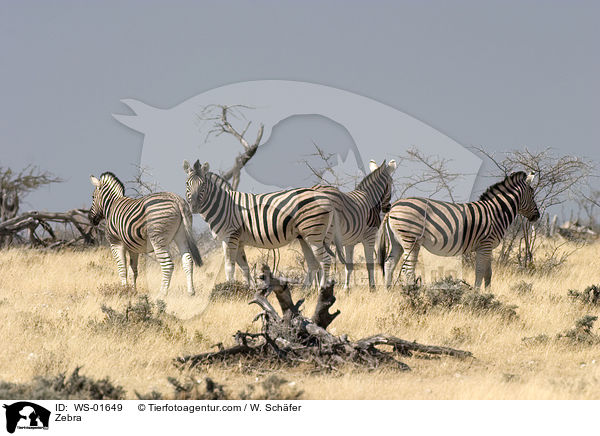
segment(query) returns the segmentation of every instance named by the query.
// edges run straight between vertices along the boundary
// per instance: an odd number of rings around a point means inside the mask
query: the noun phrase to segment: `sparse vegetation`
[[[582,291],[578,291],[571,288],[568,292],[568,296],[574,300],[584,304],[592,305],[596,305],[600,304],[600,288],[596,285],[592,285],[587,287]]]
[[[558,340],[566,340],[570,343],[576,345],[594,345],[600,343],[600,337],[592,331],[594,323],[598,317],[596,316],[586,315],[576,321],[574,327],[558,334],[556,338]]]
[[[520,280],[520,281],[510,287],[511,291],[512,291],[518,294],[523,295],[531,294],[533,290],[533,285],[531,282],[523,281],[525,280]]]
[[[598,317],[590,315],[586,315],[575,321],[574,327],[563,331],[555,335],[554,340],[555,343],[564,345],[565,344],[575,346],[586,346],[595,345],[600,343],[600,336],[593,332],[593,326]],[[531,337],[526,337],[521,340],[528,345],[536,345],[547,344],[551,339],[549,335],[545,334],[542,334]]]
[[[162,326],[165,314],[166,304],[162,299],[152,303],[147,295],[143,295],[138,298],[137,302],[133,304],[130,300],[122,311],[117,310],[105,305],[101,307],[102,311],[106,316],[102,323],[103,325],[108,326],[121,328],[134,325],[147,327],[152,326]]]
[[[507,319],[513,319],[517,317],[516,310],[517,306],[513,305],[508,305],[498,301],[494,295],[490,293],[481,293],[476,291],[465,281],[447,277],[430,284],[421,285],[419,284],[408,287],[402,291],[406,300],[400,305],[405,305],[409,308],[423,314],[427,313],[433,309],[452,309],[456,308],[468,310],[475,314],[498,314]]]
[[[168,377],[167,379],[172,388],[172,393],[165,395],[157,391],[153,391],[147,394],[142,394],[135,392],[137,398],[143,400],[162,400],[171,398],[178,400],[295,400],[302,398],[303,391],[298,389],[295,382],[290,382],[276,375],[270,375],[263,380],[252,383],[248,383],[240,392],[232,392],[224,386],[214,381],[210,377],[200,378],[195,378],[188,374],[182,381],[174,377]]]
[[[36,377],[29,383],[15,383],[0,381],[0,398],[9,400],[14,399],[53,400],[115,400],[124,399],[125,395],[124,389],[120,386],[113,384],[108,377],[98,380],[78,374],[81,368],[77,367],[68,377],[64,372],[52,377]]]
[[[221,298],[208,300],[215,283],[224,281],[221,250],[207,254],[205,266],[195,274],[197,297],[187,298],[184,272],[176,266],[171,288],[161,312],[156,302],[160,278],[159,265],[148,261],[140,272],[137,295],[130,295],[119,286],[110,252],[106,247],[82,251],[64,250],[59,252],[25,249],[0,250],[0,298],[1,334],[6,339],[0,361],[0,379],[17,386],[30,385],[36,376],[51,380],[58,374],[70,375],[78,364],[83,375],[96,381],[108,378],[113,386],[122,386],[125,398],[136,398],[136,391],[144,398],[176,398],[169,376],[186,386],[188,376],[197,381],[199,396],[206,390],[206,376],[221,385],[226,398],[241,398],[244,392],[256,399],[279,395],[261,385],[271,374],[288,381],[280,384],[283,392],[298,386],[303,399],[366,398],[439,399],[600,399],[596,345],[587,345],[585,326],[579,327],[581,342],[574,342],[567,334],[584,315],[597,315],[588,304],[576,304],[566,295],[569,289],[585,290],[593,280],[590,275],[600,270],[600,245],[585,245],[568,258],[562,269],[532,276],[509,267],[496,269],[492,289],[495,301],[518,306],[518,319],[509,323],[498,311],[462,307],[462,295],[456,304],[456,294],[469,294],[469,287],[454,281],[436,297],[422,295],[423,301],[435,300],[438,304],[423,311],[411,309],[401,289],[369,291],[357,286],[347,293],[337,290],[335,306],[343,313],[327,328],[335,336],[347,333],[351,341],[379,332],[427,344],[438,344],[471,351],[477,359],[427,358],[418,354],[400,357],[413,371],[405,372],[385,370],[359,371],[350,367],[331,372],[310,373],[305,367],[267,367],[250,371],[243,360],[234,365],[204,365],[197,369],[178,372],[171,359],[231,344],[236,331],[260,332],[261,322],[251,322],[259,309],[244,299]],[[297,245],[281,250],[279,271],[298,269],[296,258]],[[421,250],[422,264],[431,271],[446,265],[447,260]],[[315,307],[316,296],[295,288],[291,292],[295,301],[306,296],[305,311]],[[261,259],[261,251],[247,250],[251,265]],[[467,283],[473,282],[473,270],[465,269],[462,276]],[[145,294],[149,298],[138,311],[133,309]],[[102,305],[114,311],[114,323],[102,309]],[[573,389],[573,379],[581,380],[581,388]],[[561,250],[573,250],[575,243],[567,243]],[[489,306],[474,299],[474,307]],[[591,335],[600,334],[595,326],[590,327]],[[433,287],[433,283],[425,281],[423,288]],[[566,337],[556,340],[558,332]],[[268,300],[277,305],[272,295]]]
[[[216,283],[211,292],[210,297],[211,300],[215,300],[222,299],[229,300],[233,299],[249,301],[252,297],[255,291],[248,287],[246,283],[238,281],[231,281],[229,282]]]

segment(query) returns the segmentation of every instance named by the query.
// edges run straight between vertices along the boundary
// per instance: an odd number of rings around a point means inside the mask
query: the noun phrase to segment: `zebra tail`
[[[337,255],[341,263],[345,266],[346,262],[345,258],[343,254],[343,247],[341,231],[339,224],[339,220],[337,216],[337,212],[334,212],[333,217],[332,223],[333,227],[333,237]],[[328,248],[326,243],[325,247],[329,254],[334,257],[333,253]]]
[[[388,255],[387,253],[390,242],[389,238],[394,236],[389,234],[388,220],[389,218],[389,211],[384,217],[376,235],[375,248],[376,255],[378,264],[384,273],[385,264]]]
[[[178,202],[183,222],[185,232],[186,240],[191,255],[194,262],[197,266],[202,266],[203,262],[199,251],[196,243],[193,236],[192,219],[192,214],[187,203],[181,200]]]

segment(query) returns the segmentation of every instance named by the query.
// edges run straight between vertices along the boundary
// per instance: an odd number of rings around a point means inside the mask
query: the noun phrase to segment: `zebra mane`
[[[491,199],[495,196],[497,191],[499,187],[503,187],[508,185],[520,179],[524,180],[527,176],[526,172],[520,171],[509,174],[501,181],[494,184],[489,187],[480,195],[479,200]]]
[[[366,185],[367,186],[382,173],[382,171],[386,170],[387,168],[387,163],[386,165],[382,165],[379,167],[374,171],[369,174],[366,175],[364,179],[361,180],[361,181],[355,189],[364,189]]]
[[[125,191],[125,187],[124,185],[115,174],[109,171],[105,172],[100,175],[100,180],[104,179],[108,179],[112,180],[119,185],[122,193],[124,196]]]
[[[373,179],[378,178],[381,173],[384,169],[385,171],[387,167],[387,165],[382,165],[379,167],[374,171],[369,174],[359,183],[355,189],[357,190],[361,190],[363,189],[371,183]]]
[[[233,191],[232,185],[225,179],[221,176],[215,173],[209,172],[206,173],[207,176],[211,177],[211,179],[217,182],[217,184],[223,185],[228,189]]]

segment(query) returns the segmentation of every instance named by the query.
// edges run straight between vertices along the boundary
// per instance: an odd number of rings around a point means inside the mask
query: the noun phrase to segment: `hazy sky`
[[[521,147],[551,147],[600,160],[600,58],[598,54],[600,3],[569,1],[360,1],[214,1],[175,2],[142,1],[0,1],[0,166],[19,168],[33,162],[67,181],[29,196],[25,209],[38,208],[56,210],[89,205],[91,196],[88,174],[111,170],[126,179],[135,172],[132,164],[139,161],[143,136],[117,122],[110,114],[128,112],[119,99],[134,98],[160,108],[170,108],[197,94],[225,84],[249,80],[280,79],[304,81],[332,86],[375,99],[416,117],[464,145],[481,145],[493,151]]]

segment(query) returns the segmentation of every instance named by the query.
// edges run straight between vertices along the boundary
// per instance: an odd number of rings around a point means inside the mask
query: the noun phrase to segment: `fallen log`
[[[243,362],[250,367],[262,367],[266,365],[281,364],[289,365],[310,364],[317,370],[336,370],[343,366],[352,366],[369,369],[374,369],[386,366],[404,371],[410,369],[408,365],[396,359],[396,355],[411,356],[415,353],[430,355],[445,355],[460,358],[473,357],[470,352],[447,347],[420,344],[384,334],[373,335],[353,342],[347,335],[335,336],[326,330],[332,321],[340,314],[339,310],[330,314],[331,306],[336,302],[333,294],[334,284],[330,283],[319,291],[317,304],[311,318],[304,317],[299,309],[305,300],[294,303],[287,280],[272,276],[269,267],[264,265],[262,274],[259,278],[262,284],[250,304],[257,304],[262,310],[255,319],[262,319],[262,329],[260,333],[238,332],[234,335],[235,345],[228,348],[220,346],[218,351],[178,357],[173,362],[180,367],[194,367],[198,365],[219,362],[227,364],[236,364]],[[282,313],[276,310],[267,298],[271,293],[275,294]],[[377,347],[383,345],[391,347],[391,352]]]

